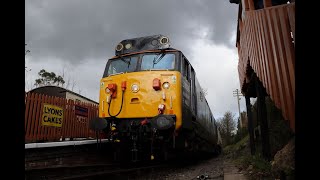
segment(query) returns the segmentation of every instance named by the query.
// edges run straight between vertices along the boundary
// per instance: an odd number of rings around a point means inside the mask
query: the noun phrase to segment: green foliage
[[[249,135],[247,134],[246,136],[239,141],[237,143],[226,146],[226,147],[222,150],[226,153],[224,154],[233,153],[240,150],[244,148],[249,140]]]
[[[252,156],[250,152],[248,131],[245,127],[240,130],[239,120],[237,125],[238,131],[233,137],[233,144],[228,146],[224,147],[223,152],[227,158],[232,158],[235,163],[250,172],[250,176],[256,179],[260,179],[256,176],[271,176],[271,163],[263,158],[262,153],[262,147],[261,135],[259,135],[259,131],[255,131],[255,141],[256,155]],[[266,97],[265,101],[266,103],[268,126],[269,139],[270,143],[271,157],[273,157],[279,150],[283,148],[294,135],[294,134],[290,128],[287,120],[284,119],[280,110],[276,107],[274,103],[270,98],[271,97]],[[257,114],[257,100],[252,106],[252,110],[253,124],[255,129],[259,129],[258,128],[260,124],[260,120]],[[289,174],[293,172],[287,172],[285,169],[285,173],[291,175]]]
[[[237,164],[237,165],[242,167],[246,169],[247,168],[251,165],[252,165],[252,168],[253,174],[258,172],[262,172],[268,174],[270,174],[271,170],[271,163],[267,161],[259,154],[257,155],[252,156],[250,155],[246,155],[240,156],[233,161]]]
[[[232,141],[233,144],[237,143],[239,141],[246,136],[247,136],[248,132],[247,128],[246,127],[242,127],[241,129],[240,119],[238,119],[237,126],[237,133],[233,136]],[[241,113],[242,116],[247,114],[244,112]],[[244,120],[244,117],[242,117],[242,120]]]
[[[233,134],[232,134],[236,127],[236,125],[234,119],[234,115],[229,111],[227,111],[224,115],[224,117],[219,120],[218,120],[217,124],[219,128],[220,133],[222,138],[223,146],[229,145],[232,141]]]
[[[270,142],[271,154],[273,157],[276,153],[277,152],[286,145],[293,135],[293,133],[290,128],[287,120],[284,119],[282,115],[280,110],[276,107],[270,98],[268,98],[270,97],[266,98],[266,106],[268,115],[269,127],[269,138]]]
[[[254,178],[257,176],[263,174],[263,176],[271,176],[271,163],[267,161],[258,153],[257,154],[253,156],[250,154],[249,143],[249,135],[247,134],[246,136],[236,143],[225,147],[223,150],[224,155],[228,158],[231,158],[234,163],[239,167],[248,171],[252,171],[251,175],[252,175],[253,179],[260,179],[258,178]],[[250,169],[249,167],[251,164],[252,168]]]
[[[57,75],[53,72],[50,72],[52,73],[45,71],[47,70],[41,69],[43,70],[40,70],[38,74],[40,77],[40,78],[35,80],[35,86],[48,85],[52,85],[57,84],[59,87],[60,83],[62,86],[65,82],[63,78],[59,75],[60,76],[55,76]]]

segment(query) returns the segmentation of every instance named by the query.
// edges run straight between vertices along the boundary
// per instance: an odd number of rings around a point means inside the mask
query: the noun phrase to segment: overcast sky
[[[115,46],[124,39],[160,34],[169,36],[172,47],[182,51],[192,64],[202,87],[208,91],[207,99],[215,119],[221,118],[226,111],[231,111],[238,118],[238,103],[232,92],[236,89],[240,89],[237,66],[238,62],[237,50],[235,45],[238,5],[229,3],[229,0],[26,0],[25,13],[25,42],[30,53],[26,55],[26,66],[31,69],[26,74],[26,90],[31,90],[41,68],[61,76],[64,70],[64,78],[71,85],[67,88],[78,93],[98,102],[99,94],[99,82],[102,76],[107,59],[114,56]],[[240,101],[241,111],[245,111],[245,101],[243,96]]]

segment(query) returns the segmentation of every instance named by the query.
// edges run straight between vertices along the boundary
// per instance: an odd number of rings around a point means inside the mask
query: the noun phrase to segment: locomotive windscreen
[[[114,75],[122,73],[126,73],[130,72],[148,70],[174,70],[175,68],[176,63],[175,54],[171,53],[146,53],[144,54],[140,54],[131,56],[127,56],[120,58],[110,59],[107,64],[104,72],[103,77],[106,77],[110,75]],[[142,61],[139,64],[138,61]]]

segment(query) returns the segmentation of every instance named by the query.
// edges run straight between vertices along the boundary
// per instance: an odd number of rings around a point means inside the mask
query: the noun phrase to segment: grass
[[[231,158],[234,163],[239,167],[246,170],[248,169],[249,166],[252,165],[252,169],[247,170],[250,171],[251,171],[251,176],[255,177],[263,175],[264,176],[270,176],[271,174],[271,163],[267,161],[258,153],[256,155],[252,156],[250,153],[250,148],[246,148],[247,144],[248,146],[249,137],[248,135],[235,144],[230,145],[226,146],[223,150],[225,156]]]
[[[235,163],[240,166],[248,168],[251,164],[253,168],[252,169],[253,172],[260,172],[267,173],[271,172],[271,166],[270,162],[267,161],[262,158],[261,155],[253,155],[255,156],[247,155],[242,155],[244,156],[240,156],[234,160]]]
[[[235,144],[230,145],[226,146],[223,150],[224,154],[226,154],[235,153],[240,151],[244,148],[245,148],[249,139],[249,135],[246,135],[246,136]]]

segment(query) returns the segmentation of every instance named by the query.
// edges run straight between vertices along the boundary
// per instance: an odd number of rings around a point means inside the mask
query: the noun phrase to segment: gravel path
[[[223,165],[224,161],[222,156],[218,156],[220,157],[215,157],[205,160],[203,160],[182,165],[177,165],[176,167],[169,169],[160,170],[152,172],[147,175],[143,177],[135,178],[133,179],[137,179],[142,180],[142,179],[171,180],[189,180],[206,179],[223,180]]]

